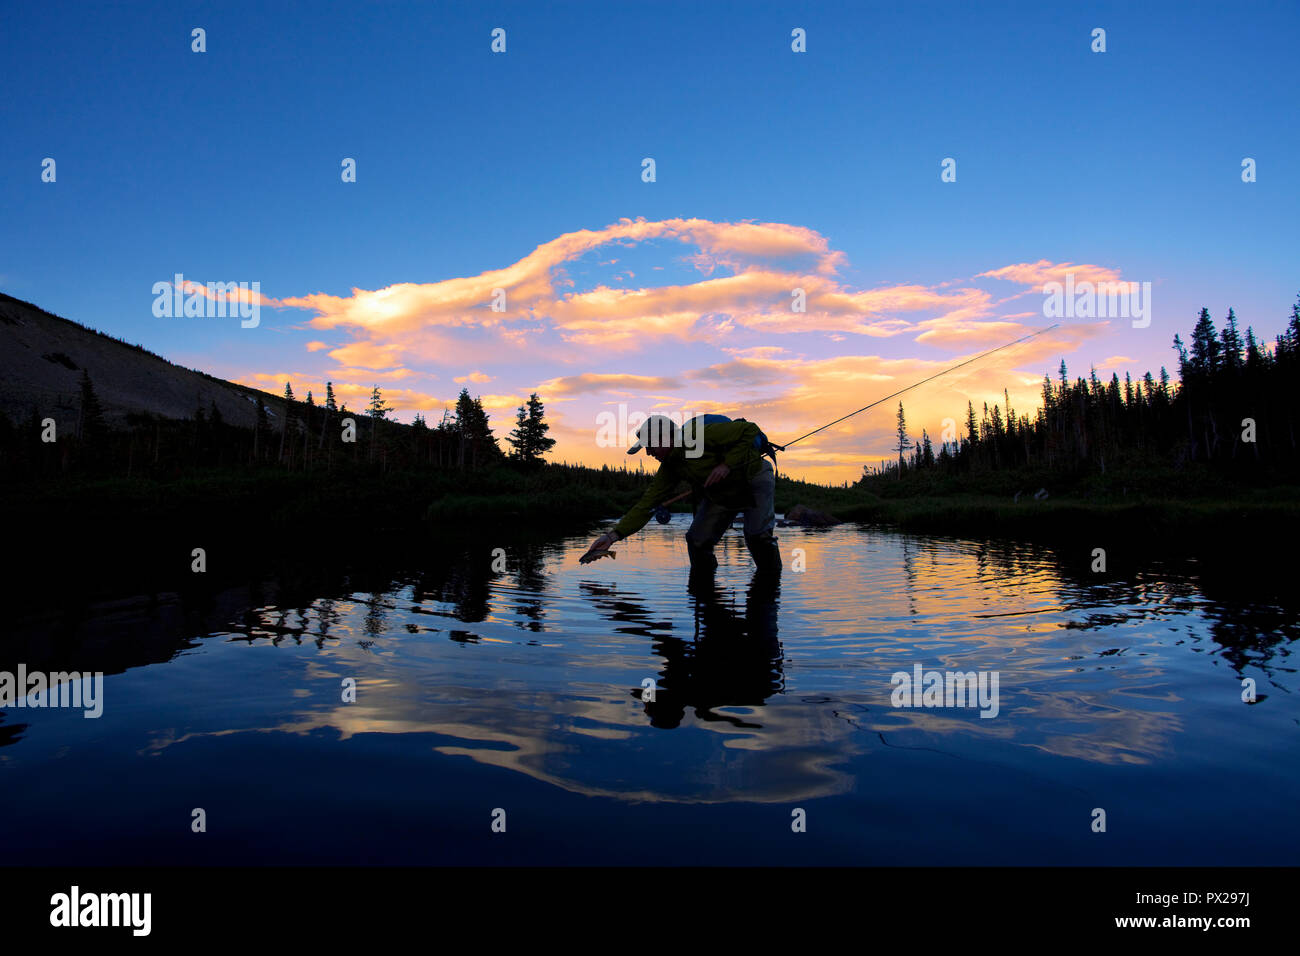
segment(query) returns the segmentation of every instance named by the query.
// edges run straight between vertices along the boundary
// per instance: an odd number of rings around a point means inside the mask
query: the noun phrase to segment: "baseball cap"
[[[660,447],[671,446],[675,444],[675,424],[670,417],[662,415],[650,415],[637,430],[637,441],[628,449],[627,454],[634,454],[646,447]]]

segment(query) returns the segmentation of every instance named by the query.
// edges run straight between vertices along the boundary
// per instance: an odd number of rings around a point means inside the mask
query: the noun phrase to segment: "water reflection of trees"
[[[1297,595],[1290,590],[1290,573],[1260,554],[1226,553],[1192,559],[1150,550],[1106,549],[1106,571],[1094,571],[1094,548],[1083,545],[1051,548],[1019,542],[994,540],[965,544],[973,549],[976,582],[983,587],[1012,586],[1041,576],[1046,565],[1069,629],[1103,631],[1128,622],[1160,623],[1166,619],[1202,620],[1206,626],[1186,629],[1186,639],[1194,644],[1209,640],[1218,646],[1212,651],[1229,665],[1235,681],[1251,668],[1261,670],[1279,689],[1288,690],[1287,667],[1277,667],[1278,656],[1300,636],[1300,624],[1295,607]],[[1098,655],[1114,652],[1112,635],[1095,649]],[[929,538],[934,550],[964,543]]]
[[[448,549],[440,549],[428,556],[414,585],[414,599],[416,604],[426,604],[430,601],[450,605],[454,610],[448,615],[461,622],[472,623],[484,621],[491,612],[492,583],[500,574],[492,570],[492,552],[490,547],[482,545],[455,552]]]
[[[321,649],[347,634],[347,621],[373,638],[401,631],[401,589],[411,586],[414,606],[448,619],[446,631],[505,612],[521,628],[541,633],[556,599],[547,569],[557,553],[554,544],[527,542],[507,545],[505,572],[494,571],[492,548],[438,548],[394,566],[367,555],[351,563],[305,567],[220,590],[195,587],[165,599],[154,597],[122,609],[100,613],[47,609],[39,619],[19,620],[0,646],[0,669],[13,670],[20,660],[31,670],[98,670],[110,675],[165,660],[196,646],[202,635],[221,631],[229,640],[313,642]],[[1109,551],[1107,573],[1093,573],[1091,548],[1053,549],[1007,541],[960,541],[906,535],[896,597],[910,613],[960,584],[959,572],[982,597],[983,610],[1014,612],[1021,606],[1052,613],[1045,621],[1099,637],[1085,653],[1100,658],[1118,644],[1116,626],[1135,623],[1148,635],[1176,623],[1179,640],[1201,645],[1224,662],[1223,677],[1238,684],[1242,675],[1264,676],[1283,692],[1293,689],[1286,648],[1300,636],[1293,595],[1282,596],[1261,569],[1259,556],[1228,555],[1213,564]],[[578,589],[616,632],[641,637],[662,661],[655,702],[644,701],[645,718],[655,727],[678,727],[690,707],[701,720],[751,726],[724,708],[763,706],[784,684],[777,620],[781,592],[750,589],[745,595],[713,585],[690,594],[694,633],[688,637],[670,620],[669,604],[616,587],[581,582]],[[20,739],[24,724],[0,724],[0,747]]]
[[[507,567],[514,569],[517,587],[514,592],[513,608],[526,629],[536,634],[545,630],[543,622],[546,609],[547,576],[542,571],[547,550],[541,543],[525,542],[507,552]]]

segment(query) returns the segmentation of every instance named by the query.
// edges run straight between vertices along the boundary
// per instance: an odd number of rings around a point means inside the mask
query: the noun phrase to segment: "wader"
[[[774,534],[775,522],[774,506],[775,472],[770,461],[764,460],[761,469],[749,483],[754,504],[744,510],[744,532],[746,544],[759,572],[775,575],[781,574],[782,560]],[[692,575],[712,573],[718,567],[713,549],[723,536],[739,509],[728,508],[710,501],[706,490],[704,499],[697,505],[692,523],[686,534],[687,548],[690,558]]]

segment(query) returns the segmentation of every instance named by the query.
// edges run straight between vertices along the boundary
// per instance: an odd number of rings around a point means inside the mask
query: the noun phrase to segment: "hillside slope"
[[[256,397],[260,394],[270,407],[268,414],[273,421],[276,396],[175,365],[154,354],[45,311],[33,305],[0,292],[0,410],[14,423],[29,421],[34,408],[40,417],[53,417],[61,429],[75,429],[78,415],[80,370],[87,370],[109,423],[118,425],[131,413],[146,413],[170,419],[192,418],[198,406],[207,411],[213,403],[228,423],[251,427],[256,419]]]

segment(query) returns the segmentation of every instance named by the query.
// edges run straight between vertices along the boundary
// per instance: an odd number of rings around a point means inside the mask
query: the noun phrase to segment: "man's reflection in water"
[[[666,661],[654,689],[654,700],[643,703],[652,727],[671,728],[678,727],[689,705],[700,720],[728,722],[738,727],[755,728],[762,726],[733,715],[714,712],[716,708],[730,706],[762,706],[769,696],[783,691],[782,651],[778,637],[779,580],[757,572],[748,587],[744,607],[737,607],[735,592],[719,588],[712,576],[692,576],[688,589],[692,598],[695,621],[694,641],[657,635],[653,650]],[[633,694],[643,700],[644,692],[638,688]]]

